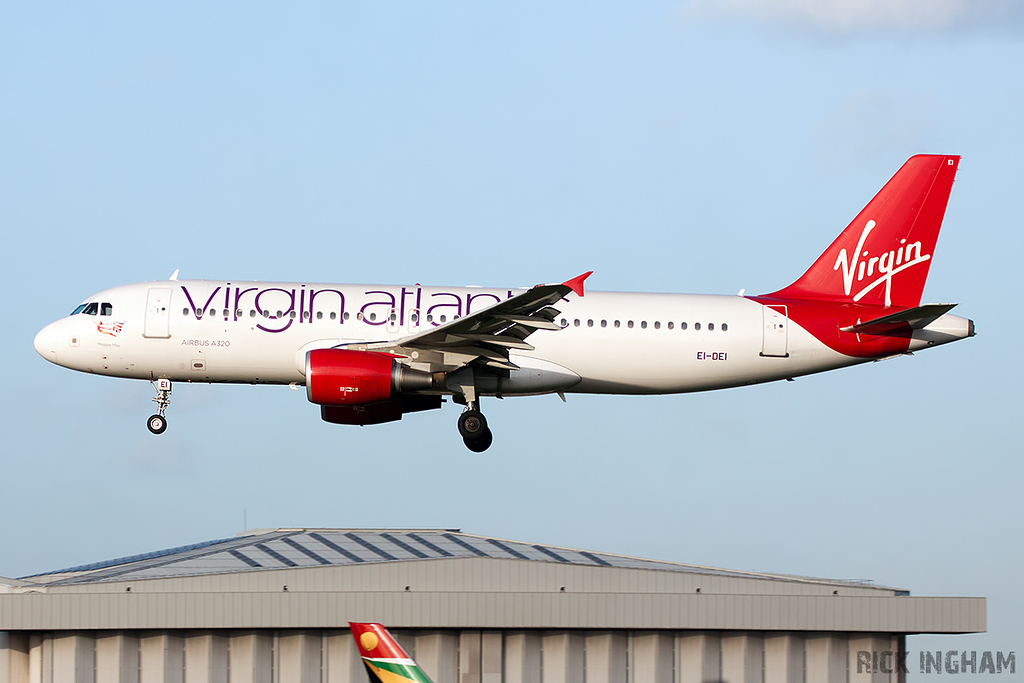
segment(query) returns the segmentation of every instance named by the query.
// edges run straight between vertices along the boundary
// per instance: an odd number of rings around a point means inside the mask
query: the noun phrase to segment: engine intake
[[[429,390],[434,382],[430,373],[410,368],[398,362],[393,354],[341,349],[317,349],[306,353],[306,379],[307,397],[310,402],[324,406],[354,406],[374,404],[388,401],[405,393]]]

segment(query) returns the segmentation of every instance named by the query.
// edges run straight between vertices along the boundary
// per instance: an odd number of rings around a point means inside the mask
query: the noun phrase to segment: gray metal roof
[[[643,569],[732,577],[865,586],[869,582],[829,580],[783,575],[727,570],[717,568],[647,559],[481,536],[448,529],[394,530],[368,529],[274,529],[245,532],[235,537],[214,540],[23,577],[23,581],[36,585],[57,586],[132,580],[158,579],[270,570],[478,557],[583,566]]]

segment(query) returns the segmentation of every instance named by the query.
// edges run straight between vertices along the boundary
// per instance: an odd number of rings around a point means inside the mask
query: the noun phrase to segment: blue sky
[[[988,596],[990,633],[973,638],[915,638],[910,648],[1011,649],[1024,647],[1019,566],[1022,535],[1018,283],[1022,207],[1024,16],[1011,1],[694,0],[690,3],[386,3],[346,8],[330,3],[180,3],[159,9],[128,3],[7,5],[0,16],[0,219],[5,237],[0,273],[12,314],[0,345],[8,366],[0,397],[3,432],[0,575],[19,575],[229,535],[249,526],[440,526],[514,538],[720,566],[876,581],[924,594]],[[963,154],[924,299],[960,302],[958,313],[976,319],[979,337],[915,356],[770,386],[688,396],[509,399],[484,405],[497,439],[486,455],[467,452],[455,432],[455,407],[364,430],[326,425],[301,393],[282,388],[176,386],[164,437],[146,433],[149,384],[80,375],[45,363],[31,348],[35,332],[94,292],[123,283],[166,278],[176,268],[184,277],[514,286],[561,280],[593,268],[593,289],[723,293],[772,291],[794,280],[910,155],[922,152]]]

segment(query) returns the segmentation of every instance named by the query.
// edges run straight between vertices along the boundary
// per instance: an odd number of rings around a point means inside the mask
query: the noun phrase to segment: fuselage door
[[[143,336],[147,338],[170,338],[169,327],[171,288],[162,288],[149,288],[148,293]]]
[[[788,326],[787,307],[783,305],[768,305],[763,307],[763,339],[761,356],[770,357],[788,357]]]

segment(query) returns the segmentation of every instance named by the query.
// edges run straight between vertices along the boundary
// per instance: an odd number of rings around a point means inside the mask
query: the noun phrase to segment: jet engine
[[[392,354],[341,349],[315,349],[306,354],[306,384],[308,401],[321,405],[322,418],[326,421],[341,424],[374,424],[401,419],[402,413],[441,407],[441,396],[415,396],[410,393],[432,389],[434,379],[430,373],[403,365]]]

